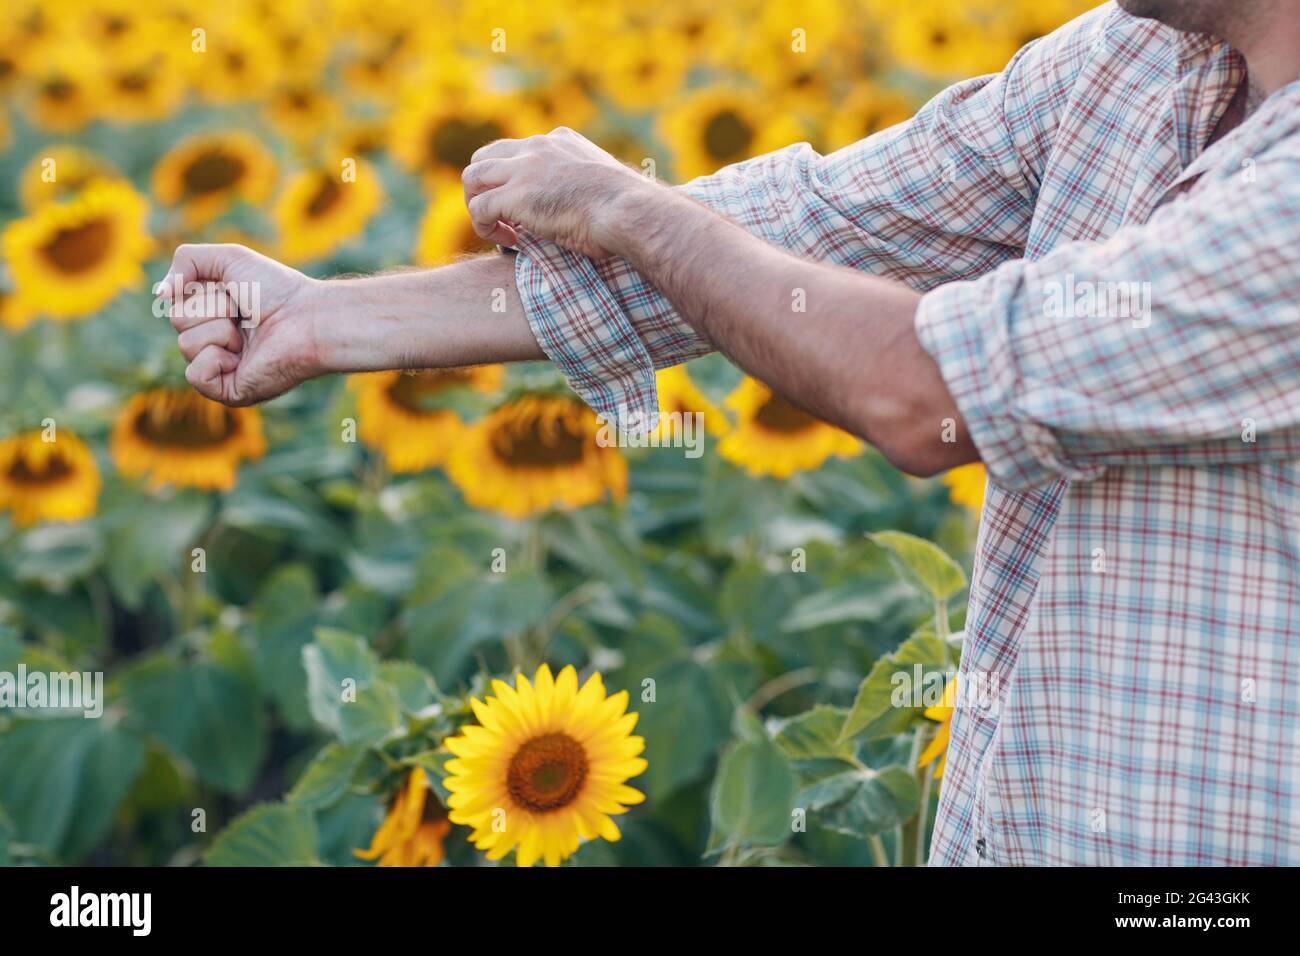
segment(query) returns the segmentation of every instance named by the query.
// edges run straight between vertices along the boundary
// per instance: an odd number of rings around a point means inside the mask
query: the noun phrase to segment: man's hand
[[[561,126],[550,133],[521,140],[499,140],[477,150],[462,174],[465,196],[475,231],[486,240],[508,246],[518,244],[514,226],[588,256],[599,259],[621,254],[621,234],[628,203],[648,196],[662,187],[626,166],[575,131]]]
[[[153,290],[167,306],[167,314],[178,335],[178,347],[189,363],[186,372],[187,381],[201,394],[228,405],[247,405],[269,399],[324,371],[317,354],[315,320],[321,283],[297,271],[242,246],[226,245],[180,245],[176,250],[168,274]]]

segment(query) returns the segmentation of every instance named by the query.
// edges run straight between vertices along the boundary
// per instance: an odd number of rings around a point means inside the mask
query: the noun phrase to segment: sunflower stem
[[[890,865],[887,852],[880,834],[873,834],[868,837],[868,842],[872,855],[874,865],[878,867],[889,867]]]
[[[896,864],[900,866],[915,866],[914,851],[916,843],[915,831],[918,817],[924,810],[919,810],[915,815],[895,830],[896,843],[895,850]],[[920,772],[925,772],[918,767],[926,726],[922,724],[915,727],[907,766],[909,772],[915,776]]]
[[[919,823],[915,833],[915,865],[928,865],[928,853],[927,828],[930,797],[934,778],[932,769],[928,766],[920,768],[921,778],[921,794],[919,814]]]

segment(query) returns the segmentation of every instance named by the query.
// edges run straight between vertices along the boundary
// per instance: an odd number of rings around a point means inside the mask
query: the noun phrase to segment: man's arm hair
[[[654,203],[641,202],[626,213],[620,252],[670,300],[681,315],[719,350],[749,372],[807,411],[871,442],[895,465],[913,474],[928,475],[979,459],[935,362],[922,347],[912,324],[921,295],[899,283],[840,266],[803,260],[767,242],[678,193],[663,189]]]

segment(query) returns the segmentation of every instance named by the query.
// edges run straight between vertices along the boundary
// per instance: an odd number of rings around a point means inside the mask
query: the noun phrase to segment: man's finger
[[[478,149],[472,154],[470,162],[472,164],[488,159],[502,159],[514,156],[523,148],[524,140],[516,139],[501,139],[488,144]]]
[[[190,293],[174,301],[169,311],[170,322],[176,331],[180,332],[214,320],[239,320],[241,316],[238,300],[232,287],[218,282],[195,282],[190,284]]]
[[[472,162],[462,172],[462,180],[467,202],[475,196],[485,191],[505,184],[521,167],[521,160],[516,157],[505,159],[486,159]]]
[[[177,343],[179,349],[186,359],[192,362],[207,345],[216,345],[232,353],[241,353],[243,346],[243,339],[235,322],[227,319],[214,319],[187,329],[178,336]]]
[[[217,345],[206,345],[187,366],[186,378],[190,385],[201,394],[215,401],[232,404],[234,399],[233,376],[239,362],[237,355]]]
[[[180,244],[175,251],[166,276],[153,286],[155,296],[170,303],[168,317],[174,317],[184,301],[186,286],[199,281],[224,282],[240,255],[248,253],[247,248],[234,244],[188,244]]]
[[[490,189],[475,196],[466,203],[474,230],[480,237],[486,240],[490,239],[504,215],[504,189]]]

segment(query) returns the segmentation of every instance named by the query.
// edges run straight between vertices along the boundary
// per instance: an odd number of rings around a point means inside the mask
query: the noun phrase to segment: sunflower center
[[[214,149],[197,156],[185,169],[182,175],[185,191],[189,194],[203,195],[227,189],[239,182],[246,169],[244,161],[238,157],[218,149]]]
[[[41,253],[57,270],[66,274],[75,274],[91,269],[101,262],[111,243],[112,231],[109,221],[100,219],[58,230],[41,248]]]
[[[10,465],[6,473],[7,478],[14,483],[35,486],[55,483],[73,473],[74,469],[58,452],[46,456],[41,462],[32,462],[25,456],[20,454]]]
[[[143,409],[135,419],[134,426],[136,433],[153,445],[181,448],[198,448],[219,445],[238,429],[238,419],[226,408],[205,404],[188,403],[181,405],[156,406]]]
[[[773,394],[757,411],[754,416],[755,422],[768,431],[784,433],[796,433],[815,426],[818,422],[816,418],[799,409],[780,396]]]
[[[150,76],[142,71],[137,71],[120,75],[116,78],[116,86],[120,91],[128,94],[146,92],[149,86]]]
[[[496,456],[508,466],[523,467],[558,467],[577,463],[583,460],[589,436],[582,431],[565,415],[552,416],[533,411],[501,426],[492,437],[492,449]]]
[[[507,788],[513,800],[518,804],[532,811],[541,813],[561,808],[571,803],[580,791],[588,773],[588,764],[585,752],[581,745],[564,733],[554,733],[533,738],[522,745],[511,760],[507,773]]]
[[[75,83],[65,78],[54,78],[45,83],[41,89],[42,95],[50,100],[63,101],[73,98],[77,90]]]
[[[704,147],[714,159],[725,159],[747,152],[754,137],[754,132],[738,113],[728,109],[719,112],[710,118],[704,129],[703,136]]]
[[[403,374],[397,377],[387,389],[387,395],[392,402],[402,408],[415,413],[426,413],[430,411],[428,399],[451,388],[468,384],[472,380],[469,372],[461,369],[444,369],[423,372],[416,374]]]
[[[422,813],[422,822],[427,823],[435,823],[443,821],[448,818],[448,812],[436,797],[431,794],[426,796]]]
[[[321,218],[339,204],[343,195],[341,185],[331,176],[322,173],[317,189],[306,206],[306,214],[308,218]]]
[[[468,165],[474,152],[482,146],[502,137],[503,131],[498,124],[490,120],[478,124],[459,119],[449,119],[437,125],[431,133],[429,141],[429,153],[433,161],[459,170]]]

